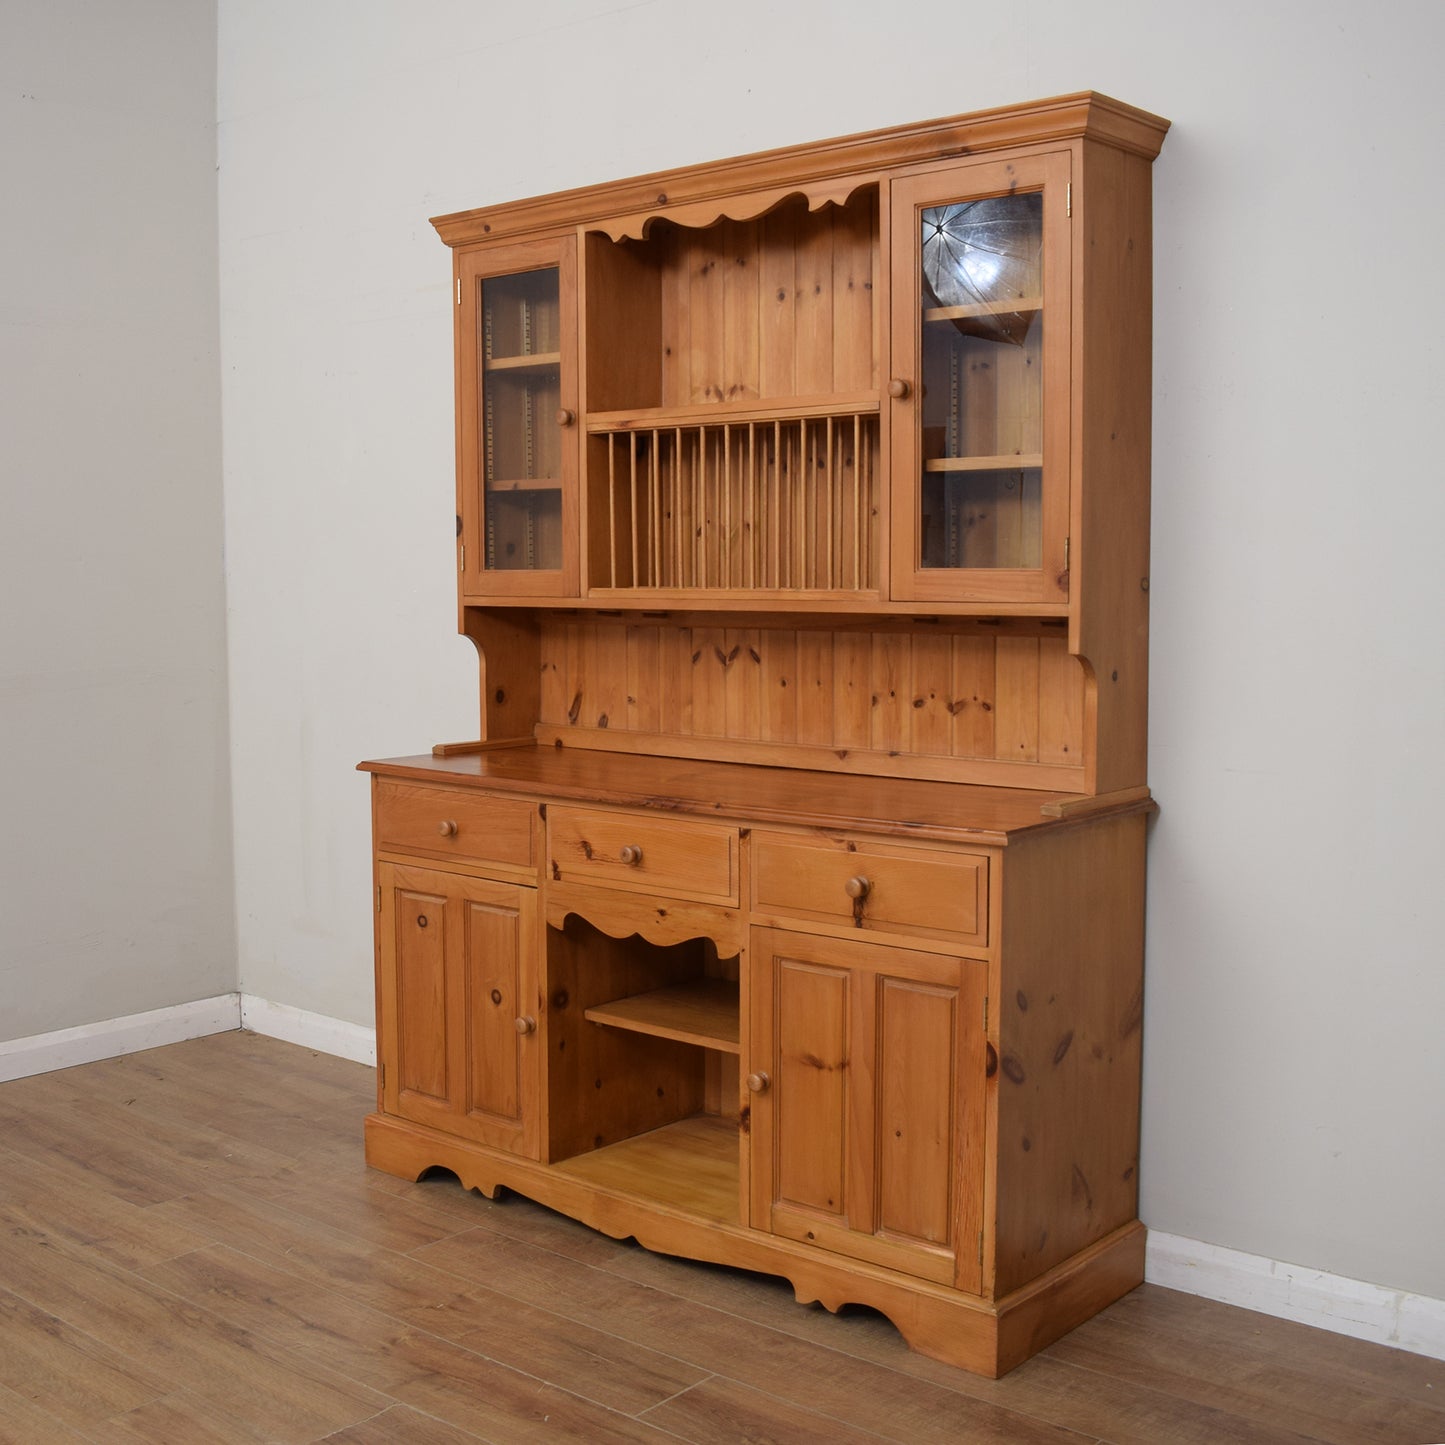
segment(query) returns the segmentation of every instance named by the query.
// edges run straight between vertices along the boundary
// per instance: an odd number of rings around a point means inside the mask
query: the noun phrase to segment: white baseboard
[[[375,1067],[376,1062],[376,1041],[374,1029],[241,993],[240,998],[240,1026],[260,1034]]]
[[[1146,1280],[1159,1285],[1358,1338],[1445,1360],[1445,1300],[1413,1294],[1150,1230],[1146,1250]]]
[[[228,994],[0,1043],[0,1083],[208,1035],[240,1028],[241,1007],[240,994]]]

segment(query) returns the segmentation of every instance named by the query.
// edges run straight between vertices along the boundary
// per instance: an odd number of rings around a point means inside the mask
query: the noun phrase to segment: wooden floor
[[[413,1185],[364,1168],[360,1121],[375,1101],[372,1070],[246,1033],[230,1033],[0,1086],[0,1442],[339,1442],[372,1445],[531,1440],[753,1442],[1244,1442],[1321,1440],[1350,1445],[1445,1441],[1445,1364],[1146,1286],[1003,1380],[981,1381],[908,1352],[881,1316],[799,1307],[780,1281],[663,1258],[601,1236],[516,1197],[492,1204],[443,1176]]]

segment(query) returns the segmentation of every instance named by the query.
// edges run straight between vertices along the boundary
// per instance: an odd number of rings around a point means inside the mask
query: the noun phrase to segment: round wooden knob
[[[872,885],[870,880],[864,876],[856,876],[848,880],[845,885],[845,891],[850,898],[857,900],[865,899],[870,893]]]
[[[904,399],[909,396],[911,389],[909,382],[901,378],[893,378],[888,385],[888,394],[895,399]]]
[[[629,866],[636,866],[641,864],[643,854],[641,846],[631,845],[625,845],[620,851],[619,857],[622,863]]]
[[[458,823],[454,820],[443,820],[438,823],[438,833],[444,837],[456,837],[459,831]]]
[[[536,1029],[536,1019],[527,1015],[515,1018],[514,1025],[518,1034],[524,1036],[532,1034]]]
[[[770,1076],[765,1072],[756,1072],[748,1075],[746,1079],[746,1085],[751,1093],[760,1094],[766,1091],[770,1086]]]
[[[566,408],[559,408],[556,413],[556,421],[559,427],[569,427],[575,422],[576,418],[575,412]]]

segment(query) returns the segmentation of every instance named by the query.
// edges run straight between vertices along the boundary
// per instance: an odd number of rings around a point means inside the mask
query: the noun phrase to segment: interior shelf
[[[556,477],[550,478],[531,478],[509,479],[486,482],[486,489],[489,494],[520,492],[555,492],[559,490],[561,483]]]
[[[1042,297],[1020,297],[996,301],[956,306],[925,308],[922,314],[924,322],[942,322],[1002,315],[1035,313],[1043,309]]]
[[[561,364],[561,352],[549,352],[492,357],[488,357],[484,362],[485,371],[537,370],[548,368],[559,368]]]
[[[713,979],[696,979],[588,1008],[583,1016],[591,1022],[695,1045],[733,1055],[739,1054],[739,987],[736,981]]]
[[[700,1114],[568,1159],[557,1165],[558,1171],[589,1183],[634,1197],[640,1197],[707,1219],[733,1224],[739,1223],[739,1136],[737,1118]]]
[[[937,472],[998,471],[1003,470],[1037,469],[1042,467],[1043,459],[1041,454],[1001,454],[1003,455],[938,458],[928,460],[923,464],[926,472]]]

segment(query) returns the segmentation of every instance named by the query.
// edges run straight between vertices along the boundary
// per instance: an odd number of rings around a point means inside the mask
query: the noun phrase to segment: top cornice
[[[1075,94],[674,169],[523,200],[435,217],[431,221],[443,241],[453,247],[560,232],[640,212],[655,215],[742,192],[813,188],[829,179],[856,175],[862,183],[882,172],[929,161],[955,159],[1018,147],[1089,138],[1152,160],[1159,152],[1170,122],[1092,91]]]

